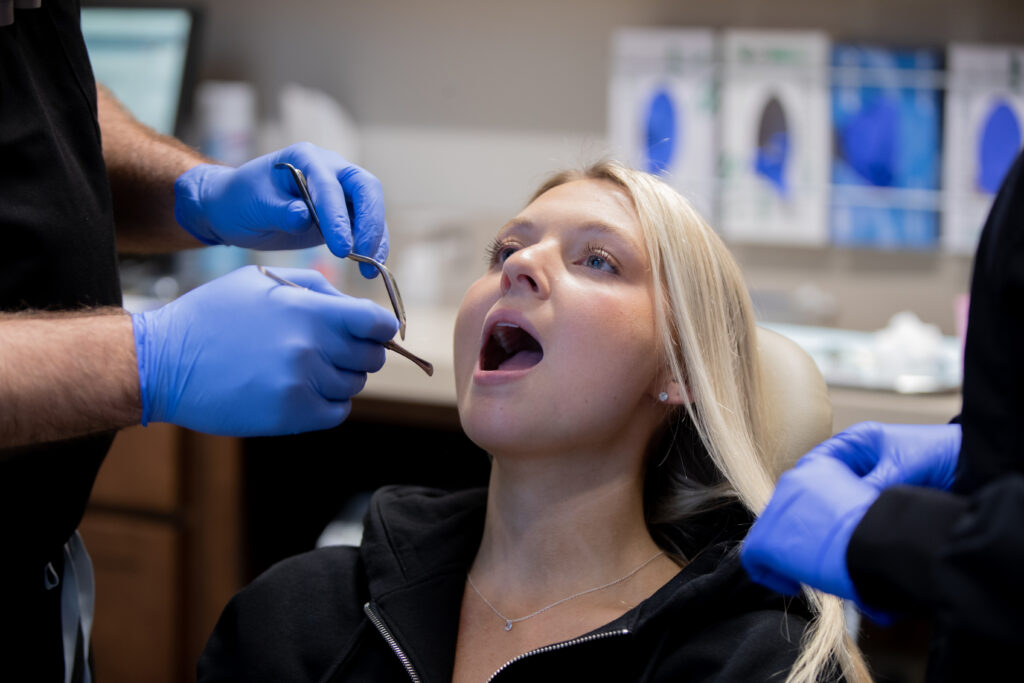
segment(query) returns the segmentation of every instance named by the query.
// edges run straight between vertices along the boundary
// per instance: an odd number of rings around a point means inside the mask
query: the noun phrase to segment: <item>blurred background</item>
[[[97,566],[96,666],[102,680],[189,681],[204,640],[228,596],[277,559],[312,548],[329,522],[359,521],[361,493],[388,482],[464,486],[486,481],[487,459],[461,435],[454,407],[450,352],[451,324],[463,291],[484,269],[484,245],[552,171],[612,156],[662,176],[696,204],[738,256],[763,324],[793,337],[813,355],[830,385],[837,431],[859,420],[945,422],[959,411],[960,348],[973,249],[999,180],[1023,142],[1024,4],[1011,0],[719,0],[715,2],[578,0],[499,3],[452,0],[329,1],[216,0],[180,5],[159,2],[86,2],[82,22],[97,75],[142,121],[232,165],[303,139],[337,151],[373,172],[384,183],[393,267],[410,316],[408,346],[439,368],[430,380],[399,358],[370,380],[346,425],[330,432],[280,439],[217,440],[163,425],[124,431],[104,468],[83,530]],[[247,262],[319,268],[344,292],[386,301],[381,283],[359,279],[356,268],[321,249],[270,254],[220,247],[172,257],[123,260],[127,307],[150,307]],[[921,680],[926,626],[910,622],[885,632],[865,625],[861,641],[882,681]]]

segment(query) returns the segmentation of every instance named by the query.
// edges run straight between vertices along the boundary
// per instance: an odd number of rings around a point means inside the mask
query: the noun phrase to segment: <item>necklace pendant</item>
[[[504,628],[505,631],[510,631],[513,625],[511,621],[511,620],[506,619],[506,624]]]

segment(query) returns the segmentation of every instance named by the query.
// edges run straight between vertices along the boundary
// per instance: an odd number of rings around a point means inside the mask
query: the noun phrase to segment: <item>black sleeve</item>
[[[954,490],[969,496],[1009,471],[1024,474],[1024,360],[1024,266],[1024,155],[1019,155],[1004,179],[982,231],[973,269],[964,361],[963,400],[962,414],[963,440]]]
[[[1024,644],[1024,592],[1020,588],[1024,559],[1024,476],[1011,473],[968,497],[918,487],[898,486],[884,491],[855,530],[848,549],[847,562],[853,583],[865,604],[885,611],[921,613],[973,636]]]
[[[330,547],[290,558],[274,566],[231,599],[223,612],[198,662],[196,680],[206,683],[236,681],[240,682],[322,680],[353,645],[365,620],[361,607],[363,598],[355,588],[360,570],[356,548]]]

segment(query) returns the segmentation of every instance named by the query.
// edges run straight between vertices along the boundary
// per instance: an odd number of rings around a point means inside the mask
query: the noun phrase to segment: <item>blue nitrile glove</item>
[[[754,580],[776,591],[790,595],[798,594],[801,583],[847,599],[858,599],[846,566],[846,550],[854,530],[867,510],[879,495],[880,489],[866,483],[844,463],[832,457],[823,443],[801,459],[793,469],[783,474],[768,505],[752,527],[743,544],[740,559]]]
[[[864,475],[864,481],[880,489],[899,484],[948,490],[952,487],[960,451],[962,430],[960,424],[920,425],[887,424],[875,422],[864,422],[852,426],[825,443],[831,446],[833,456],[848,464],[857,474]]]
[[[352,298],[339,293],[316,271],[281,268],[274,271],[309,290],[279,284],[250,266],[211,281],[157,310],[132,315],[143,408],[141,423],[168,422],[206,433],[235,436],[275,435],[330,428],[345,420],[351,408],[349,398],[364,388],[366,373],[381,369],[386,355],[381,345],[397,332],[398,324],[393,313],[367,300]]]
[[[319,148],[309,143],[299,143],[250,161],[237,168],[203,163],[183,173],[175,182],[175,216],[179,224],[202,242],[213,245],[230,245],[265,250],[299,249],[325,243],[336,256],[343,257],[352,251],[384,263],[388,254],[388,239],[381,185],[376,177],[333,152]],[[323,238],[315,227],[289,170],[275,167],[278,162],[291,163],[306,175],[310,194],[320,220]],[[359,264],[364,277],[373,277],[377,271],[369,264]]]
[[[797,594],[801,583],[860,603],[847,569],[846,554],[852,534],[870,506],[885,488],[898,484],[947,488],[951,485],[960,446],[960,425],[886,425],[878,423],[861,423],[817,446],[781,477],[771,500],[748,534],[741,552],[742,562],[754,580],[782,593]],[[878,621],[886,616],[868,611]]]

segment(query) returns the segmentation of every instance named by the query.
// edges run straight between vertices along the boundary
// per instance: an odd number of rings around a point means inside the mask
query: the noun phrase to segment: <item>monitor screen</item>
[[[179,113],[187,84],[187,65],[191,35],[196,21],[194,11],[183,8],[87,6],[82,8],[82,28],[96,80],[109,88],[137,119],[161,133],[171,135],[178,133]]]

